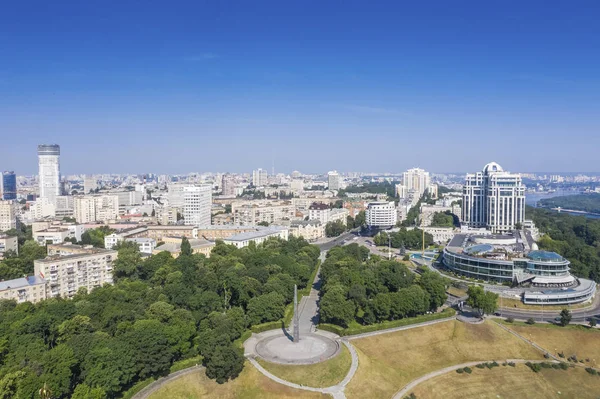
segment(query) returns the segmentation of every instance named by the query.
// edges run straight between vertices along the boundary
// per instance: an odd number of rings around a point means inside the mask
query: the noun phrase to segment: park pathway
[[[450,366],[430,373],[420,377],[414,380],[408,384],[394,395],[392,399],[402,399],[413,389],[418,385],[426,381],[436,377],[440,376],[449,372],[454,371],[466,367],[474,367],[479,364],[483,363],[492,362],[502,362],[506,361],[507,363],[511,362],[516,363],[525,363],[529,362],[534,363],[540,363],[544,361],[538,360],[510,359],[503,360],[499,360],[495,360],[481,361],[476,361]],[[549,361],[553,363],[557,363],[559,362],[553,361]]]

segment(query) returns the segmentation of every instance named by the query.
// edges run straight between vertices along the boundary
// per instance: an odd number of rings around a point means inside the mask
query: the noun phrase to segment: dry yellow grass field
[[[347,374],[351,366],[352,359],[349,351],[344,344],[340,352],[336,357],[321,363],[310,365],[300,365],[296,366],[290,365],[282,365],[259,360],[259,363],[267,370],[273,374],[285,380],[299,384],[312,387],[327,387],[335,385],[342,381]]]
[[[359,354],[359,367],[357,373],[347,387],[346,394],[348,398],[389,398],[409,382],[427,373],[453,365],[477,360],[532,359],[543,359],[542,354],[523,341],[503,330],[492,322],[476,325],[466,324],[454,320],[429,326],[416,328],[389,334],[384,334],[352,341]]]
[[[466,296],[466,290],[460,289],[456,287],[452,286],[451,286],[446,289],[446,292],[452,295],[457,297],[461,297]]]
[[[567,306],[553,305],[544,306],[536,305],[532,305],[524,304],[520,299],[514,298],[501,298],[503,299],[498,301],[499,307],[500,305],[504,308],[508,308],[527,309],[539,311],[545,310],[546,311],[552,311],[561,310]],[[590,306],[590,303],[585,303],[583,304],[577,304],[567,307],[570,309],[577,309]]]
[[[411,392],[415,394],[418,399],[471,399],[525,398],[532,399],[567,398],[583,399],[588,398],[597,398],[600,391],[600,377],[591,375],[581,368],[573,368],[566,370],[544,369],[538,373],[534,373],[526,365],[517,365],[516,367],[502,366],[491,369],[481,369],[473,368],[473,374],[458,374],[453,371],[443,375],[424,382],[415,387]]]
[[[569,326],[565,327],[551,326],[529,326],[505,324],[508,327],[512,329],[524,337],[533,341],[550,352],[556,355],[560,352],[564,353],[565,357],[576,355],[578,359],[590,359],[589,365],[596,367],[600,365],[600,330],[592,329],[582,326]]]
[[[246,363],[244,369],[238,378],[225,384],[217,384],[214,380],[210,380],[202,370],[186,375],[171,382],[152,394],[148,399],[232,399],[236,398],[245,399],[278,399],[282,398],[319,399],[327,398],[329,396],[316,393],[290,388],[275,382],[262,375],[250,363]]]

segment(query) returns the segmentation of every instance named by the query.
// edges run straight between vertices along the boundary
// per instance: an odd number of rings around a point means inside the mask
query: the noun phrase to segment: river
[[[582,193],[578,191],[563,190],[559,190],[554,192],[548,193],[526,193],[526,204],[534,207],[538,207],[538,202],[543,199],[550,198],[572,195],[579,195]],[[585,216],[592,219],[600,219],[600,215],[578,212],[571,212],[567,210],[561,210],[561,213],[566,213],[577,216]]]

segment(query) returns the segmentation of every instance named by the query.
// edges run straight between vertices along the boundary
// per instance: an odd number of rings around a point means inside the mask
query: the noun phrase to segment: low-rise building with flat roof
[[[173,257],[176,258],[181,255],[181,237],[166,237],[163,239],[165,243],[157,247],[153,250],[153,254],[158,254],[164,251],[170,252]],[[206,257],[210,257],[211,252],[215,245],[215,242],[210,241],[202,239],[189,239],[189,241],[193,254],[202,254],[206,256]]]
[[[18,303],[29,302],[35,303],[47,299],[46,286],[46,281],[42,278],[38,276],[30,276],[26,277],[20,278],[0,282],[0,299],[7,300],[14,300]]]
[[[239,248],[247,247],[253,241],[257,246],[270,238],[279,238],[284,240],[288,240],[289,230],[287,227],[275,226],[268,226],[270,227],[265,227],[256,231],[241,233],[230,237],[224,240],[225,243],[234,245]]]

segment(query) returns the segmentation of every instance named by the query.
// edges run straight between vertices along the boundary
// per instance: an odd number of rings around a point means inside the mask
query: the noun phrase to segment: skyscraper
[[[12,171],[5,171],[2,175],[2,190],[0,190],[2,193],[2,199],[7,200],[15,200],[17,197],[16,174]]]
[[[227,196],[235,196],[236,188],[236,182],[234,176],[231,175],[227,173],[222,176],[221,183],[221,187],[222,195]]]
[[[493,161],[484,167],[483,171],[475,174],[467,174],[465,185],[463,189],[463,220],[470,227],[484,227],[495,233],[509,232],[515,229],[517,223],[522,224],[524,219],[525,201],[525,187],[519,174],[512,174],[503,170],[501,166]]]
[[[60,154],[60,146],[55,144],[49,145],[38,145],[39,177],[39,190],[40,198],[47,198],[51,203],[55,203],[55,198],[61,195],[60,170],[59,160]]]
[[[211,225],[212,190],[211,185],[202,185],[200,186],[188,186],[183,189],[184,200],[183,211],[184,225],[203,226]]]
[[[254,187],[259,187],[267,185],[268,179],[267,171],[260,168],[258,169],[253,171],[252,183]]]
[[[410,169],[403,173],[403,184],[406,188],[406,190],[411,191],[418,193],[419,197],[423,195],[425,191],[428,187],[430,183],[430,178],[429,173],[422,169],[418,168]]]
[[[329,172],[328,173],[328,189],[331,190],[339,190],[341,187],[341,181],[340,176],[337,171],[331,171]]]

